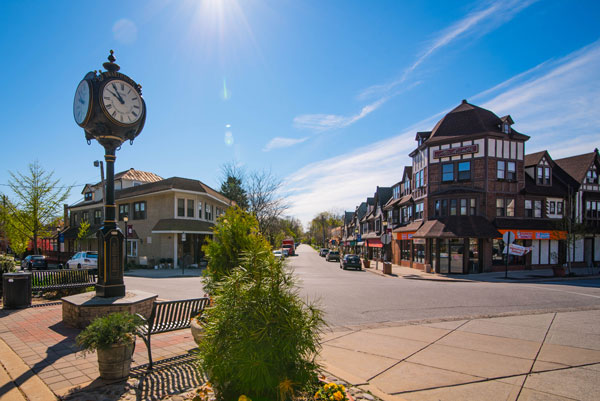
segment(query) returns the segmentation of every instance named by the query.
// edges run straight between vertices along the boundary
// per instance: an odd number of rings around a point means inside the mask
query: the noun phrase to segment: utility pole
[[[323,238],[323,246],[324,248],[328,247],[326,245],[325,228],[325,216],[323,215],[321,215],[322,230]]]

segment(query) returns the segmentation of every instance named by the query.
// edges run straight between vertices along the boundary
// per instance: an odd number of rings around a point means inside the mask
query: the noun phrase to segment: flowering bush
[[[315,394],[314,399],[318,401],[346,401],[348,400],[345,387],[343,385],[339,385],[335,383],[329,383],[323,385]]]

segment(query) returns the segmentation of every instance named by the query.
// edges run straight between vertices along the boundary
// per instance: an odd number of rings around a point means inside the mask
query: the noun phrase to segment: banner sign
[[[402,240],[411,240],[413,236],[414,233],[397,233],[397,238],[395,239]]]
[[[473,145],[463,146],[454,148],[444,149],[437,150],[433,152],[433,158],[439,158],[455,156],[464,154],[468,154],[477,153],[479,149],[478,143]]]
[[[510,255],[521,256],[525,255],[531,251],[531,247],[526,247],[518,245],[517,245],[513,243],[509,245],[509,246],[504,248],[503,254],[507,254],[506,253],[507,248]]]
[[[515,235],[517,240],[562,240],[566,239],[566,231],[558,231],[560,230],[552,231],[523,230],[500,229],[499,232],[503,234],[509,231],[513,232]]]

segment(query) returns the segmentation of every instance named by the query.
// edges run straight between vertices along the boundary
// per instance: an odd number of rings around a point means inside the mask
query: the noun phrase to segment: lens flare
[[[225,127],[227,128],[231,128],[231,124],[226,124]]]
[[[224,77],[223,82],[223,89],[222,96],[223,100],[227,100],[230,98],[230,94],[227,88],[226,80]]]
[[[231,131],[227,131],[225,134],[224,140],[226,145],[228,146],[232,146],[234,144],[234,140],[233,135]]]

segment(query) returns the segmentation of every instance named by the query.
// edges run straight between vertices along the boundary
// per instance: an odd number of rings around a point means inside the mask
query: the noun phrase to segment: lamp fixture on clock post
[[[93,138],[104,147],[106,167],[106,192],[104,202],[104,223],[97,233],[98,243],[98,281],[96,287],[96,295],[100,297],[121,297],[125,295],[125,287],[123,278],[124,264],[123,243],[124,237],[116,222],[116,212],[114,182],[114,165],[116,158],[116,152],[127,139],[133,145],[133,140],[140,134],[144,126],[146,115],[146,107],[141,91],[141,86],[126,75],[119,72],[120,68],[111,49],[108,61],[102,64],[106,71],[93,71],[86,74],[76,89],[73,108],[75,122],[84,129],[86,139],[89,145]]]

